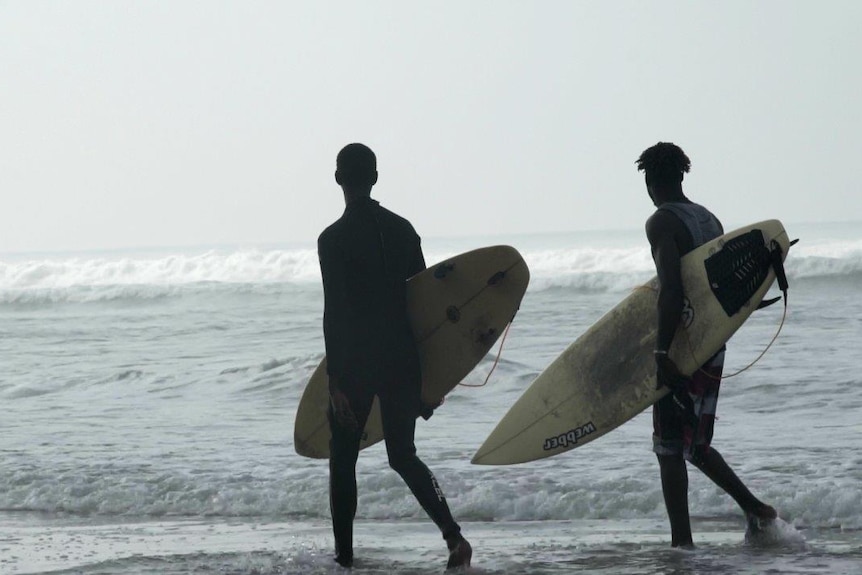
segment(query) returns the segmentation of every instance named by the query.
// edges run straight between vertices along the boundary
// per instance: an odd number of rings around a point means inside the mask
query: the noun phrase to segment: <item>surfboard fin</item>
[[[779,288],[784,293],[785,307],[787,303],[787,293],[789,285],[784,268],[783,261],[783,251],[779,243],[775,240],[771,240],[770,245],[770,263],[775,273]]]
[[[756,309],[763,309],[772,305],[782,299],[781,295],[773,298],[762,300],[758,305]]]

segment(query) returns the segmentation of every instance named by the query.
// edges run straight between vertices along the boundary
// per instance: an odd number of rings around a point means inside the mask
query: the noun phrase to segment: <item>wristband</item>
[[[668,351],[666,350],[659,350],[657,349],[653,352],[655,356],[662,355],[666,356],[668,355]]]

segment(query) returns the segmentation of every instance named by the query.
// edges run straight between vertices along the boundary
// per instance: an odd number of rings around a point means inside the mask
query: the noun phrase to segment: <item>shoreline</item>
[[[0,571],[9,575],[59,573],[184,573],[194,568],[203,573],[340,573],[332,559],[329,521],[264,521],[197,518],[177,519],[142,519],[66,517],[58,518],[4,512],[0,516]],[[608,520],[465,522],[461,527],[475,549],[473,571],[485,573],[565,573],[575,569],[586,572],[631,574],[690,567],[693,572],[737,572],[738,568],[777,568],[784,573],[851,573],[850,567],[862,565],[862,548],[857,533],[839,530],[797,530],[783,521],[770,540],[747,542],[740,518],[693,518],[697,549],[690,551],[671,549],[664,519]],[[431,521],[362,521],[355,523],[356,573],[441,573],[446,555],[444,544]]]

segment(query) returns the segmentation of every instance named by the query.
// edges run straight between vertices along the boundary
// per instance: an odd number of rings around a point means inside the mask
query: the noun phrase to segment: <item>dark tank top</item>
[[[684,202],[665,202],[658,208],[674,213],[683,222],[690,233],[693,243],[692,250],[723,234],[723,227],[717,218],[706,208],[696,203]]]

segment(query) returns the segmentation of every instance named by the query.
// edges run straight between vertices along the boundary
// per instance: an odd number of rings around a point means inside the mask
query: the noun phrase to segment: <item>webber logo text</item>
[[[549,450],[576,445],[579,440],[595,432],[596,428],[592,421],[582,426],[574,428],[564,433],[554,437],[546,438],[543,445],[543,450]]]

